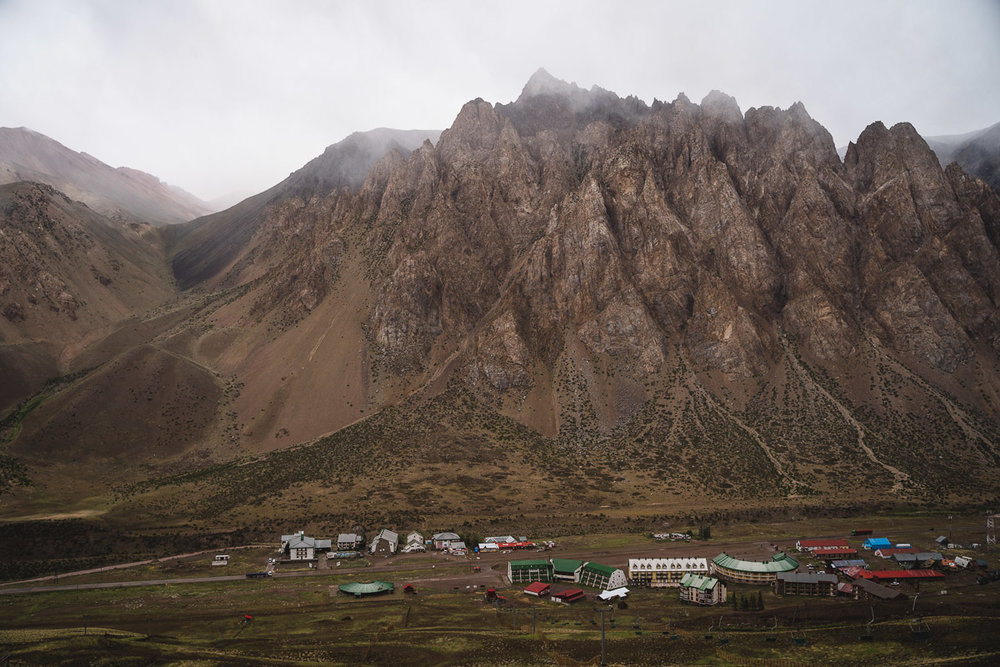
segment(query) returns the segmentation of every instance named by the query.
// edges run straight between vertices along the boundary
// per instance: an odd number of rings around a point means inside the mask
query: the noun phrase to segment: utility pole
[[[537,609],[533,608],[532,613],[532,634],[534,635],[536,632],[536,623]]]
[[[602,632],[601,641],[601,667],[607,667],[606,654],[605,625],[605,611],[603,608],[601,611],[601,628]]]
[[[987,549],[992,544],[996,544],[996,538],[995,521],[1000,515],[992,513],[987,514],[987,532],[986,539]]]

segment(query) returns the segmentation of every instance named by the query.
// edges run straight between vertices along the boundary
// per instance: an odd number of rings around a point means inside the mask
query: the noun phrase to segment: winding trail
[[[850,424],[857,432],[857,442],[858,446],[872,462],[885,470],[893,476],[894,482],[891,490],[894,494],[901,492],[904,487],[904,482],[910,482],[911,478],[908,474],[879,459],[872,449],[865,444],[865,427],[853,417],[850,411],[824,388],[813,380],[801,366],[796,358],[789,351],[787,342],[783,340],[785,354],[793,370],[800,379],[811,386],[833,404],[846,422]]]
[[[721,414],[725,415],[752,438],[771,462],[779,476],[791,483],[791,491],[799,487],[807,487],[807,485],[791,476],[768,445],[756,430],[745,423],[724,406],[719,404],[709,392],[697,382],[692,373],[688,370],[688,380],[685,384],[690,393],[696,393]],[[695,410],[695,420],[704,431],[703,427]],[[690,366],[685,358],[685,368],[689,370]]]
[[[898,372],[906,377],[919,386],[941,403],[952,419],[959,427],[969,440],[979,440],[989,448],[993,448],[994,444],[990,439],[969,423],[969,418],[967,414],[933,386],[911,371],[894,358],[876,349],[881,360],[892,366]]]
[[[717,403],[711,395],[703,388],[699,387],[704,399],[719,411],[724,414],[736,424],[751,437],[762,450],[770,461],[780,476],[790,482],[792,486],[791,492],[797,487],[807,487],[807,485],[791,476],[784,468],[774,453],[757,431],[752,427],[745,423],[728,409]]]

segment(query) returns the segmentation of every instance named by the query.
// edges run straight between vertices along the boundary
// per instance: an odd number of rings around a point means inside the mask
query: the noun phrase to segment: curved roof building
[[[353,582],[338,585],[339,592],[359,597],[384,593],[393,592],[394,586],[393,582],[377,581],[367,583]]]
[[[774,581],[778,573],[794,571],[798,568],[798,562],[783,552],[776,553],[770,561],[750,561],[738,559],[723,552],[712,559],[712,573],[725,580],[736,583],[765,584]]]

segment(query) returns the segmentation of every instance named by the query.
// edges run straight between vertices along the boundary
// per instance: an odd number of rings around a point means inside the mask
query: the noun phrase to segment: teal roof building
[[[769,561],[751,561],[739,559],[722,552],[712,560],[711,573],[724,580],[736,583],[761,584],[768,584],[774,581],[778,573],[796,571],[799,565],[797,561],[783,552],[776,553]]]

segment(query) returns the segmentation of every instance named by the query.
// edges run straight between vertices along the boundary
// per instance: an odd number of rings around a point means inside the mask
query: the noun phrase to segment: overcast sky
[[[785,108],[797,100],[844,145],[874,121],[911,121],[924,136],[964,133],[1000,122],[1000,0],[677,2],[544,1],[467,2],[264,0],[0,0],[0,126],[26,126],[113,165],[140,168],[205,199],[266,189],[351,132],[379,127],[443,129],[449,126],[463,103],[478,96],[495,103],[514,100],[537,67],[587,88],[595,84],[620,94],[670,101],[683,91],[696,103],[713,88],[732,94],[743,109],[767,105]]]

